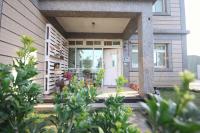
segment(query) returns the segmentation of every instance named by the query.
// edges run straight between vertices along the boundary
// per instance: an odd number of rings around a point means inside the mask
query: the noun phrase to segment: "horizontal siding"
[[[179,73],[182,71],[182,63],[183,65],[182,58],[182,49],[181,40],[166,40],[164,41],[171,42],[172,48],[172,64],[173,70],[168,72],[154,72],[154,86],[157,87],[173,87],[175,85],[179,85],[180,83]],[[138,78],[138,72],[130,72],[129,78],[130,82],[134,82],[139,83]],[[162,40],[155,40],[158,41],[162,42]]]
[[[45,54],[45,31],[47,20],[34,5],[28,0],[4,0],[3,4],[2,15],[1,27],[0,38],[0,63],[11,64],[13,60],[13,58],[17,57],[16,55],[16,51],[17,51],[22,47],[22,43],[20,41],[20,36],[22,35],[26,35],[31,36],[34,40],[34,45],[37,49],[37,54],[36,54],[38,62],[37,69],[38,67],[39,74],[33,79],[43,87],[44,85],[45,60],[44,62],[45,57],[44,52]]]
[[[179,30],[181,29],[181,20],[180,11],[181,13],[180,8],[180,0],[169,0],[170,2],[170,10],[169,14],[171,15],[161,16],[153,16],[153,23],[154,29],[160,29],[158,30],[164,29]]]

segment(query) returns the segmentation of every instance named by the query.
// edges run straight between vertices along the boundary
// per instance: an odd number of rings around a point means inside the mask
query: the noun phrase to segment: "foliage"
[[[166,100],[160,97],[155,95],[151,95],[150,98],[145,101],[147,102],[142,104],[144,108],[147,113],[147,119],[150,124],[152,127],[154,133],[160,133],[158,132],[167,133],[173,133],[177,132],[184,133],[195,133],[200,131],[200,113],[197,107],[193,104],[192,99],[193,101],[194,97],[191,93],[190,95],[189,87],[189,83],[194,80],[194,75],[187,71],[186,71],[182,73],[181,74],[182,85],[179,87],[175,87],[177,101],[175,102],[171,100]]]
[[[88,57],[87,58],[83,60],[83,68],[84,66],[83,74],[88,75],[90,73],[91,73],[92,64],[92,60]]]
[[[104,69],[100,69],[97,73],[94,85],[96,86],[94,87],[100,87],[102,83],[102,81],[104,77],[105,70]]]
[[[101,127],[105,133],[140,133],[140,130],[132,125],[132,124],[128,122],[129,117],[133,115],[132,113],[132,109],[131,108],[124,105],[123,104],[123,99],[125,98],[117,95],[114,97],[112,96],[107,99],[105,103],[106,107],[103,109],[98,111],[93,114],[93,122],[91,123],[95,123],[97,125],[101,126]]]
[[[121,90],[124,85],[125,84],[129,81],[123,76],[119,76],[116,80],[117,90],[117,92],[121,91]]]
[[[22,36],[21,42],[23,43],[23,47],[17,52],[18,58],[15,58],[12,65],[8,65],[0,64],[0,132],[24,132],[27,126],[31,124],[30,120],[25,120],[26,117],[28,113],[29,113],[33,110],[33,106],[39,101],[38,97],[41,93],[41,91],[39,85],[35,83],[33,83],[32,78],[38,74],[37,70],[35,66],[37,64],[36,60],[33,55],[33,53],[37,50],[31,45],[33,45],[33,41],[30,37],[24,36]]]
[[[89,107],[88,105],[95,100],[96,94],[96,90],[97,89],[92,86],[88,86],[88,88],[85,88],[84,83],[81,81],[77,81],[77,77],[73,77],[73,78],[68,88],[67,88],[62,92],[61,93],[56,95],[55,100],[55,106],[56,116],[54,115],[50,116],[49,119],[52,123],[56,126],[58,133],[69,133],[82,132],[86,132],[91,128],[89,118]]]
[[[117,88],[117,92],[115,96],[110,96],[105,102],[106,107],[104,109],[97,111],[93,114],[93,121],[92,123],[101,127],[105,133],[140,133],[140,130],[132,125],[132,124],[128,122],[129,118],[129,117],[133,115],[132,110],[130,107],[123,105],[123,103],[124,97],[118,95],[119,93],[119,91],[118,90],[122,88],[127,81],[123,76],[120,76],[117,80],[116,78]]]

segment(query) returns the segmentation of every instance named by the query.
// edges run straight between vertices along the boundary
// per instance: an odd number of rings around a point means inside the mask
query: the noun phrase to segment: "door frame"
[[[114,50],[112,49],[117,50],[117,61],[118,59],[117,63],[118,67],[117,65],[117,76],[119,76],[123,74],[123,62],[122,64],[123,60],[123,57],[122,59],[123,52],[122,54],[123,50],[119,48],[111,48],[110,47],[109,50],[110,49]],[[105,63],[104,54],[105,51],[103,51],[103,61],[104,59],[103,64],[105,67],[104,61]],[[103,85],[106,86],[117,86],[115,85],[105,85],[104,83],[104,79],[103,81]],[[108,49],[107,47],[103,49]]]

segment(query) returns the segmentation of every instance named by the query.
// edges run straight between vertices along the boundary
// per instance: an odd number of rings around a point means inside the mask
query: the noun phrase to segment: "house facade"
[[[38,50],[37,53],[38,63],[37,67],[40,73],[34,80],[42,85],[46,94],[50,93],[54,88],[56,79],[61,78],[64,71],[70,71],[81,77],[86,70],[93,74],[101,68],[105,68],[105,77],[103,81],[103,86],[115,86],[115,80],[117,76],[124,75],[128,79],[129,83],[137,83],[140,87],[140,93],[149,93],[153,92],[153,87],[171,87],[179,83],[179,72],[183,71],[187,66],[186,39],[187,31],[186,33],[185,19],[184,0],[93,0],[5,0],[0,0],[0,63],[12,63],[12,58],[16,56],[16,52],[22,45],[19,39],[21,35],[25,34],[33,37],[35,41],[35,46]],[[54,72],[57,65],[62,72]]]

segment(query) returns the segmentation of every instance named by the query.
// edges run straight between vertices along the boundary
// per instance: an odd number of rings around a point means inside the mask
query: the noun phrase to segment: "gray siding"
[[[169,0],[169,5],[168,5],[170,9],[168,13],[169,14],[164,15],[160,15],[159,17],[159,15],[153,16],[153,22],[155,31],[156,30],[181,30],[181,9],[180,11],[181,7],[180,0]]]
[[[44,84],[44,71],[45,67],[44,56],[45,32],[45,28],[47,20],[43,17],[39,10],[28,0],[4,0],[3,3],[2,9],[0,39],[0,63],[7,63],[5,64],[12,63],[13,56],[14,57],[16,57],[16,51],[20,48],[22,47],[22,43],[20,41],[20,36],[23,35],[27,35],[32,36],[35,42],[35,46],[38,50],[37,53],[38,63],[37,67],[40,72],[38,76],[35,77],[35,80],[43,86]]]
[[[171,59],[170,64],[171,62],[172,69],[168,71],[162,70],[164,71],[156,71],[155,69],[154,76],[154,87],[172,87],[175,85],[181,84],[180,83],[179,73],[183,71],[184,67],[183,65],[184,63],[183,56],[184,52],[183,47],[185,42],[181,38],[186,35],[179,32],[186,32],[182,28],[182,21],[184,21],[185,20],[181,18],[181,9],[185,7],[181,7],[181,5],[180,0],[168,0],[169,2],[168,9],[169,7],[169,12],[165,14],[159,15],[158,14],[153,16],[153,21],[154,31],[159,31],[158,33],[154,34],[154,42],[157,43],[165,43],[169,45],[171,45]],[[130,71],[129,76],[129,78],[130,82],[134,82],[138,83],[138,72],[136,71]],[[134,37],[130,38],[133,39],[132,41],[137,43],[136,38],[138,37]],[[175,32],[171,35],[170,32]],[[165,33],[167,30],[168,34]]]
[[[153,41],[156,43],[165,43],[169,45],[171,45],[171,53],[170,51],[172,57],[170,62],[172,63],[172,70],[166,70],[154,71],[154,87],[172,87],[175,85],[176,85],[180,84],[179,73],[183,70],[182,61],[182,46],[181,35],[177,36],[159,35],[160,36],[154,35],[155,40]],[[138,83],[138,72],[136,71],[130,71],[129,76],[129,78],[130,82],[134,82]],[[133,42],[137,43],[137,41],[135,40],[133,41],[132,39]]]

